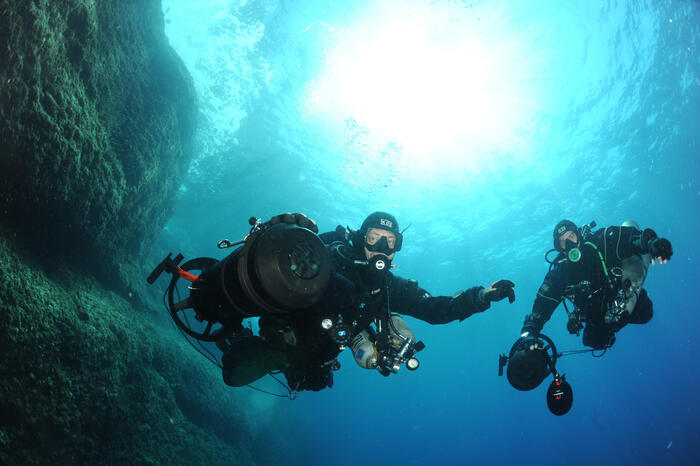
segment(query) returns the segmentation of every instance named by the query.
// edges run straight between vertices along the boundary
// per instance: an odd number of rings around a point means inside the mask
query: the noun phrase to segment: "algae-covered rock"
[[[56,279],[50,279],[41,269],[26,265],[27,261],[0,237],[0,418],[0,464],[253,464],[247,445],[250,440],[243,410],[245,394],[233,392],[222,383],[217,367],[203,365],[205,361],[178,337],[155,327],[119,295],[103,290],[93,281],[64,268],[56,272]]]
[[[159,0],[0,0],[0,329],[0,464],[251,464],[249,428],[242,410],[245,394],[227,390],[216,367],[209,365],[176,334],[156,324],[151,296],[142,289],[152,263],[143,259],[143,248],[167,220],[189,158],[195,115],[195,97],[189,74],[166,40]]]
[[[195,100],[191,77],[165,37],[162,11],[158,0],[1,0],[0,5],[0,186],[0,223],[44,253],[77,261],[90,271],[113,274],[116,265],[134,255],[163,226],[170,213],[189,156],[195,116]]]

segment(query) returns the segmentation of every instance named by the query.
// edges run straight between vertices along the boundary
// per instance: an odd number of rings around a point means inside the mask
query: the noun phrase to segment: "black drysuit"
[[[471,288],[452,297],[446,296],[432,296],[418,285],[417,281],[403,278],[387,272],[385,283],[379,286],[369,283],[366,265],[361,264],[365,259],[363,247],[351,244],[344,228],[339,227],[333,232],[329,232],[319,235],[327,245],[335,272],[345,277],[357,286],[358,290],[362,291],[367,299],[374,304],[375,312],[391,312],[411,316],[432,324],[444,324],[457,320],[461,321],[475,313],[482,312],[489,308],[490,304],[483,299],[483,287],[479,286]],[[380,291],[376,293],[370,292],[377,287]]]
[[[233,386],[240,386],[248,384],[272,371],[281,371],[285,373],[290,387],[295,390],[320,390],[333,385],[332,366],[343,345],[332,338],[332,332],[323,329],[322,322],[326,317],[337,323],[339,314],[345,322],[356,322],[358,329],[352,336],[373,320],[371,307],[361,305],[355,285],[345,278],[337,274],[333,274],[328,284],[328,288],[319,302],[308,308],[285,314],[267,314],[259,319],[260,337],[244,331],[225,342],[218,343],[225,353],[222,358],[224,382]]]
[[[292,389],[320,390],[333,385],[332,362],[341,350],[341,345],[332,339],[330,333],[323,331],[320,324],[325,316],[337,321],[339,313],[350,328],[353,337],[365,329],[377,318],[387,317],[389,312],[412,316],[432,324],[442,324],[457,320],[463,320],[475,313],[488,309],[491,305],[483,299],[483,287],[474,287],[452,297],[442,296],[433,297],[415,281],[396,276],[388,272],[378,292],[372,293],[373,286],[369,285],[365,272],[368,266],[356,264],[348,255],[352,250],[352,246],[339,231],[319,235],[327,245],[334,269],[334,273],[322,300],[316,306],[294,313],[260,317],[259,323],[261,337],[243,334],[228,342],[229,348],[223,347],[223,375],[226,383],[235,386],[245,385],[277,369],[284,372]]]
[[[614,333],[628,323],[644,324],[652,318],[653,312],[652,304],[645,290],[641,290],[637,303],[632,313],[613,325],[605,323],[604,319],[608,306],[614,298],[620,285],[614,277],[614,271],[622,265],[622,260],[635,255],[649,253],[649,243],[657,237],[655,231],[648,229],[641,231],[632,227],[613,226],[593,232],[580,246],[581,258],[576,262],[569,261],[564,252],[558,255],[538,291],[531,314],[526,316],[523,331],[537,336],[556,308],[565,299],[571,300],[577,308],[582,311],[586,323],[584,333],[583,344],[595,348],[603,348],[614,341]],[[606,270],[610,279],[606,279]]]

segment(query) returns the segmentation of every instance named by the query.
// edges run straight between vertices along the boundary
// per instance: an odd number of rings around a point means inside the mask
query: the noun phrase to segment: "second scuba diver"
[[[583,328],[583,344],[594,349],[606,349],[615,342],[615,333],[628,324],[645,324],[653,317],[653,307],[646,290],[642,288],[649,263],[666,263],[674,252],[669,240],[660,237],[651,229],[642,230],[633,222],[626,222],[622,225],[591,231],[595,224],[579,228],[570,220],[562,220],[556,226],[553,233],[554,250],[558,252],[536,296],[531,313],[526,317],[521,333],[523,338],[536,337],[549,319],[556,307],[566,299],[574,303],[574,309],[569,313],[568,332],[578,334]]]
[[[435,325],[465,319],[475,313],[485,311],[492,302],[508,298],[511,303],[515,300],[514,285],[510,280],[499,280],[487,288],[475,287],[451,297],[443,296],[433,297],[413,280],[407,280],[390,273],[391,261],[402,246],[403,236],[394,217],[385,212],[376,212],[367,217],[358,231],[348,231],[341,228],[319,236],[327,245],[333,270],[326,292],[316,305],[296,313],[263,315],[259,321],[260,337],[245,329],[232,338],[219,342],[219,346],[225,353],[222,359],[224,381],[233,386],[245,385],[271,372],[280,371],[284,373],[291,390],[320,390],[333,385],[333,371],[340,367],[335,357],[347,346],[351,346],[356,361],[364,368],[376,368],[384,375],[397,371],[399,363],[405,363],[409,369],[417,368],[417,361],[410,356],[424,347],[397,314],[410,315]],[[270,223],[296,223],[317,233],[315,222],[299,214],[274,217]]]

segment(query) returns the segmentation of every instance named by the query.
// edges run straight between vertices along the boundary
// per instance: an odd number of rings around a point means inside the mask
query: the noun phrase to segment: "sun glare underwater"
[[[357,229],[368,214],[382,209],[395,215],[404,233],[404,246],[394,259],[396,275],[416,280],[435,297],[506,278],[515,282],[516,303],[500,302],[462,322],[434,326],[407,316],[407,323],[427,348],[420,353],[420,369],[386,377],[359,367],[345,350],[332,390],[302,392],[294,402],[259,394],[251,395],[250,410],[259,418],[258,437],[269,438],[271,448],[257,453],[261,464],[514,464],[528,460],[543,464],[697,464],[700,460],[700,378],[697,373],[699,309],[692,291],[699,277],[696,233],[700,227],[700,52],[700,3],[688,0],[588,2],[446,1],[210,1],[193,3],[163,0],[167,36],[194,79],[199,109],[195,154],[173,215],[160,237],[161,243],[188,256],[222,257],[216,241],[244,237],[251,215],[264,220],[282,212],[303,212],[317,222],[322,233],[342,225]],[[566,416],[552,416],[545,401],[548,382],[529,392],[516,391],[497,372],[498,354],[506,353],[518,336],[549,266],[542,257],[552,246],[552,229],[563,218],[604,227],[632,220],[672,241],[674,254],[668,264],[651,267],[645,286],[654,305],[654,318],[647,324],[624,327],[604,358],[581,354],[560,359],[556,366],[573,388],[574,404]],[[567,313],[558,308],[543,330],[562,351],[582,349],[581,338],[566,331]],[[275,391],[280,387],[267,377],[258,386]]]
[[[369,130],[373,140],[396,144],[402,149],[401,163],[411,170],[423,174],[434,167],[439,174],[444,166],[460,170],[479,170],[477,162],[485,150],[512,151],[516,132],[522,132],[533,115],[532,103],[519,96],[533,96],[538,90],[527,84],[533,75],[532,64],[521,58],[524,51],[517,46],[523,42],[517,35],[507,36],[489,32],[480,21],[471,21],[464,15],[455,15],[455,9],[438,9],[427,6],[408,8],[384,5],[385,9],[367,14],[368,21],[348,26],[339,36],[337,44],[329,44],[324,52],[325,63],[318,78],[309,83],[305,99],[307,114],[328,123],[329,129],[341,130],[346,120],[351,119]],[[328,24],[315,24],[315,27],[333,28]],[[463,151],[468,144],[470,151]]]

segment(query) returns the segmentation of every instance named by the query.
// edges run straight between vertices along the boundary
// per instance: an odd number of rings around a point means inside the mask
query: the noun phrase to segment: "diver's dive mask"
[[[388,256],[392,254],[397,251],[398,239],[395,242],[394,247],[390,247],[388,240],[386,236],[381,236],[379,240],[373,244],[369,244],[365,238],[364,247],[371,252],[377,252]]]

